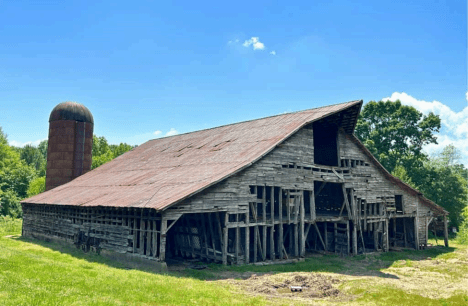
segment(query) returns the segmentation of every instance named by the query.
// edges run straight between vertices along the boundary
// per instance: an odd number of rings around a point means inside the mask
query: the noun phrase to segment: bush
[[[9,189],[10,190],[2,191],[0,189],[0,215],[13,217],[14,218],[21,218],[22,216],[22,210],[20,202],[20,199],[17,195],[13,190]]]
[[[9,216],[0,216],[0,234],[1,236],[6,235],[20,234],[21,232],[21,228],[22,224],[21,219],[15,219]]]
[[[27,196],[30,197],[36,195],[45,191],[45,182],[46,180],[44,175],[43,177],[39,177],[32,180],[29,184],[29,186],[27,192]]]

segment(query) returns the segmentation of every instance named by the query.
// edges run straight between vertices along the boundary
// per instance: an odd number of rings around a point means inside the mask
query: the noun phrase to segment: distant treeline
[[[43,141],[37,146],[28,144],[23,147],[15,147],[8,144],[7,136],[0,126],[0,215],[16,217],[22,217],[20,201],[25,198],[35,195],[45,190],[45,179],[47,164],[47,152],[48,144],[47,140]],[[119,145],[109,144],[105,137],[98,137],[93,135],[92,162],[92,169],[96,168],[105,163],[130,150],[134,147],[125,143],[120,143]]]

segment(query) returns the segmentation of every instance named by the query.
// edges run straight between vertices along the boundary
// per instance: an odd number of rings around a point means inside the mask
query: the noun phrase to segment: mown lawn
[[[0,305],[273,305],[300,305],[305,304],[336,305],[468,305],[468,250],[466,246],[457,245],[451,240],[451,248],[433,247],[423,251],[408,251],[373,254],[344,258],[334,255],[313,255],[302,262],[294,264],[263,266],[235,266],[225,267],[215,264],[208,264],[206,269],[200,270],[187,268],[162,274],[142,269],[136,270],[126,268],[125,263],[116,262],[94,254],[85,254],[72,247],[64,247],[53,243],[21,239],[21,221],[0,218]],[[262,290],[264,285],[276,286],[279,280],[308,275],[327,277],[339,280],[335,286],[340,292],[339,296],[316,298],[274,289]]]
[[[114,267],[119,264],[108,265],[105,260],[95,255],[87,255],[81,258],[57,251],[31,242],[23,241],[17,238],[5,238],[4,235],[18,235],[21,231],[19,221],[11,222],[2,222],[0,233],[0,305],[266,305],[265,298],[235,294],[227,286],[188,277],[179,277]]]

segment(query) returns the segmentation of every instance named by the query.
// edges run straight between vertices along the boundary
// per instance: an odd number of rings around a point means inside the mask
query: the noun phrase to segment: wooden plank
[[[267,252],[267,226],[264,225],[262,228],[263,236],[262,244],[262,248],[263,252],[262,253],[262,258],[264,262],[266,260]],[[263,186],[262,203],[262,209],[263,223],[266,224],[266,213],[267,215],[266,208],[266,186]]]
[[[302,196],[300,196],[300,212],[299,210],[300,218],[299,231],[300,251],[300,255],[301,257],[305,256],[305,245],[304,226],[305,215],[304,198],[304,191]]]
[[[334,226],[334,251],[336,254],[337,250],[337,224],[335,221]]]
[[[245,221],[246,225],[245,230],[245,252],[244,256],[245,258],[245,262],[247,265],[250,261],[250,248],[249,250],[250,242],[250,218],[248,210],[247,213],[245,215]]]
[[[325,247],[325,251],[328,252],[328,229],[327,222],[325,222],[324,225],[324,233]]]
[[[357,255],[358,254],[357,241],[357,225],[354,221],[353,223],[353,229],[352,238],[353,250],[353,254]]]
[[[275,244],[274,240],[275,224],[275,212],[274,214],[275,198],[274,196],[275,192],[275,188],[273,185],[271,188],[271,197],[270,201],[271,205],[271,219],[272,225],[270,229],[270,259],[273,260],[275,259]]]
[[[216,212],[215,215],[217,220],[217,224],[219,239],[221,247],[221,251],[222,249],[223,251],[224,245],[223,233],[221,224],[220,215],[219,217],[220,212]]]
[[[310,194],[310,208],[311,220],[313,223],[316,219],[316,212],[315,201],[314,190],[311,190],[309,194]]]
[[[223,257],[222,262],[223,260],[223,265],[227,265],[227,260],[228,242],[228,232],[229,228],[227,226],[228,222],[229,224],[228,214],[226,211],[225,215],[225,219],[224,224],[225,226],[223,230],[223,251],[222,249],[223,254],[222,255]]]
[[[314,224],[316,231],[318,237],[321,242],[324,249],[325,250],[326,250],[326,246],[321,234],[318,226],[317,223],[314,223]]]
[[[279,218],[279,231],[278,244],[279,252],[280,256],[279,259],[283,259],[283,253],[282,249],[284,248],[283,235],[283,199],[282,195],[283,191],[281,187],[279,189],[279,212],[278,210]]]
[[[350,226],[349,221],[350,223],[349,219],[346,223],[347,229],[346,227],[347,241],[347,253],[349,256],[350,252]]]
[[[445,247],[449,247],[448,232],[447,216],[445,214],[443,218],[444,224],[444,243]]]
[[[235,229],[235,259],[237,264],[239,265],[240,263],[239,253],[240,249],[240,229],[238,225]],[[238,224],[239,220],[239,214],[236,214],[236,221]],[[227,226],[226,227],[227,229]]]
[[[166,238],[167,220],[163,217],[161,220],[161,227],[160,232],[161,230],[160,241],[160,253],[159,251],[160,256],[159,257],[160,261],[165,261],[166,245]]]
[[[213,225],[211,214],[212,213],[208,213],[208,219],[210,234],[210,238],[211,238],[213,253],[216,249],[215,238],[214,234]],[[215,255],[214,253],[213,255]]]

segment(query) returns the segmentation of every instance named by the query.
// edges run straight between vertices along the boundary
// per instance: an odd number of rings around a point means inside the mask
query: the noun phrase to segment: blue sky
[[[274,3],[263,1],[161,1],[157,2],[135,1],[0,1],[0,123],[11,144],[20,145],[45,139],[48,131],[48,116],[55,105],[66,100],[81,102],[90,109],[95,119],[95,134],[105,137],[112,143],[140,144],[149,139],[277,114],[359,99],[366,101],[398,98],[424,112],[436,111],[447,121],[439,138],[441,144],[455,143],[460,149],[468,152],[467,54],[467,1],[429,1],[283,1]],[[435,152],[440,149],[441,145],[428,147],[428,151]],[[464,152],[464,161],[468,166],[468,154]]]

